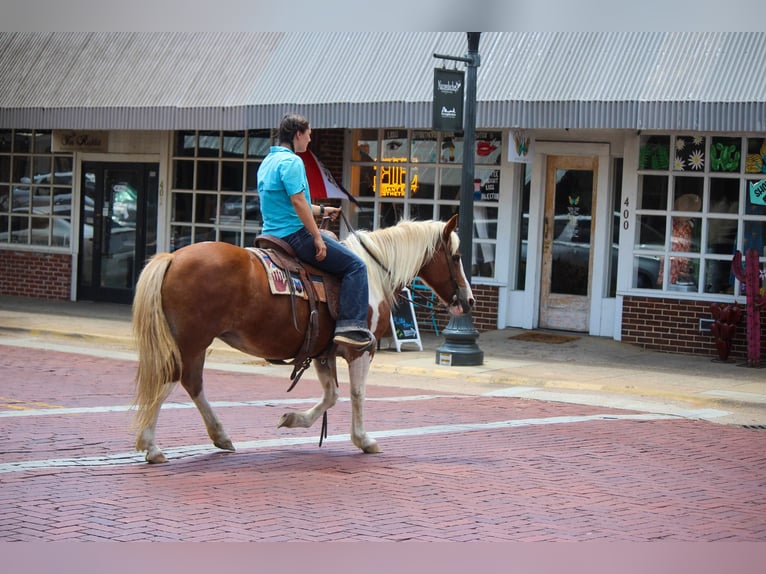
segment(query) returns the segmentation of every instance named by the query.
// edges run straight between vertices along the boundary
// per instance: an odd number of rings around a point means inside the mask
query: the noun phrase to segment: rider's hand
[[[327,252],[326,245],[321,235],[314,237],[314,243],[316,251],[316,260],[321,261],[325,259]]]
[[[325,211],[326,217],[328,217],[333,221],[335,221],[338,217],[341,211],[341,208],[328,206],[329,207],[325,207]]]

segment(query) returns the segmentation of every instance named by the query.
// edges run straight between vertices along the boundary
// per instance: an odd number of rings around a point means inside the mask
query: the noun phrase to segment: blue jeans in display
[[[343,245],[331,237],[323,235],[327,250],[326,258],[320,262],[316,260],[316,252],[313,239],[308,230],[304,228],[283,238],[295,251],[299,259],[308,263],[323,271],[330,273],[339,277],[341,281],[340,291],[339,314],[335,329],[336,333],[361,330],[368,333],[368,315],[369,297],[367,269],[365,263]]]

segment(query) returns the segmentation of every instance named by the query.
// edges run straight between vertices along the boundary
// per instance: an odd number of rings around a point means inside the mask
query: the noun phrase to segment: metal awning
[[[285,111],[303,112],[316,128],[350,128],[383,127],[431,128],[433,68],[442,65],[432,54],[464,55],[468,46],[465,33],[315,33],[1,33],[0,43],[0,127],[48,129],[239,129],[273,127]],[[482,33],[477,86],[477,124],[480,128],[619,129],[766,132],[766,33]]]

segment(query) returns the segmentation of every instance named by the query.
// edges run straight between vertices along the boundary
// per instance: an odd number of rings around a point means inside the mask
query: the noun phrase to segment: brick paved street
[[[317,446],[319,429],[276,429],[278,417],[287,410],[307,408],[320,391],[309,372],[292,392],[287,394],[289,368],[282,379],[208,370],[205,389],[239,452],[225,454],[211,445],[199,415],[179,386],[159,418],[158,441],[170,459],[169,465],[148,465],[133,449],[134,436],[130,428],[134,362],[2,346],[0,356],[0,541],[510,541],[652,541],[766,541],[766,431],[607,408],[417,389],[416,377],[411,388],[369,385],[365,423],[384,449],[380,455],[363,455],[348,439],[350,408],[347,385],[341,384],[341,401],[329,414],[329,438],[321,448]]]

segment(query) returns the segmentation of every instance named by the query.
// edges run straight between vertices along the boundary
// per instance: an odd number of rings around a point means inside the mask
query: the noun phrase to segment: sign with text
[[[434,85],[432,115],[432,126],[434,130],[443,131],[459,131],[463,129],[464,79],[464,71],[439,68],[434,68]]]
[[[53,130],[52,137],[52,152],[59,152],[85,151],[89,152],[108,152],[108,131],[57,130]]]

